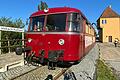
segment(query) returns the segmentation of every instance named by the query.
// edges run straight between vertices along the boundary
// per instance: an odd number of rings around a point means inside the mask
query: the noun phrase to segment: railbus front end
[[[27,39],[26,43],[26,47],[24,49],[20,49],[18,48],[17,50],[18,54],[20,50],[22,50],[24,51],[26,56],[25,58],[29,61],[36,61],[40,63],[44,63],[46,62],[50,65],[55,66],[53,65],[59,62],[64,63],[68,62],[66,63],[74,64],[75,62],[79,62],[84,55],[85,49],[85,35],[84,37],[85,29],[86,21],[87,21],[83,14],[77,9],[73,8],[64,7],[62,8],[50,8],[48,12],[40,11],[38,11],[34,13],[30,16],[30,22],[29,26],[28,31],[26,34],[26,39]]]

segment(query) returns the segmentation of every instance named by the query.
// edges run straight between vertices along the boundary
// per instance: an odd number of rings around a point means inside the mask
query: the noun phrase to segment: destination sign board
[[[24,32],[24,28],[16,28],[3,26],[0,26],[0,31],[6,31],[19,32]]]

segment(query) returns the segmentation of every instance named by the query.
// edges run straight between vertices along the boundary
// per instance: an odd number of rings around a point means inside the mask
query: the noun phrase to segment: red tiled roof
[[[98,18],[111,18],[116,17],[120,17],[120,15],[118,14],[109,7],[108,7],[103,11],[102,15]]]

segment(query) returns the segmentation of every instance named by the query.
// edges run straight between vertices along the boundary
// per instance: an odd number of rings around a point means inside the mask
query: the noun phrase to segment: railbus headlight
[[[60,44],[58,45],[64,45],[65,42],[64,39],[59,39],[58,43]]]
[[[32,40],[31,38],[28,38],[28,41],[29,43],[33,41]]]

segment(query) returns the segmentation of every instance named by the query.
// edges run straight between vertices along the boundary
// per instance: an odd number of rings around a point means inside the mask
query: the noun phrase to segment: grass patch
[[[112,73],[112,70],[105,65],[103,61],[99,60],[97,60],[97,80],[117,80],[116,76]]]

